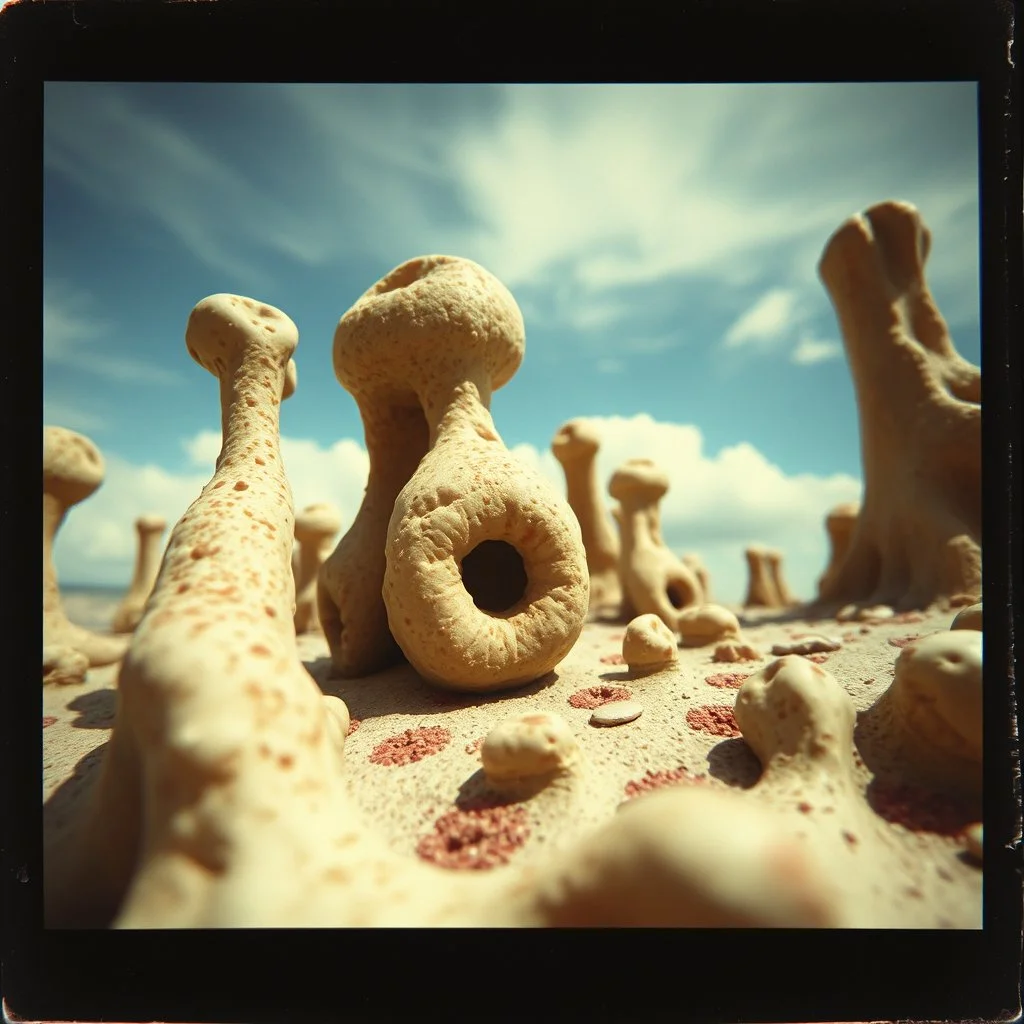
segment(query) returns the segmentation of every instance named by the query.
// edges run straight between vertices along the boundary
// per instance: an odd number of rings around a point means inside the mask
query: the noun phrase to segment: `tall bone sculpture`
[[[102,483],[105,470],[104,460],[94,443],[82,435],[62,427],[46,426],[43,432],[43,505],[42,526],[43,538],[42,561],[43,587],[43,648],[67,648],[79,652],[87,658],[89,666],[101,666],[118,661],[128,648],[125,637],[104,636],[70,622],[64,609],[53,559],[53,547],[56,534],[70,508],[90,496]]]
[[[112,627],[116,633],[131,633],[141,618],[144,607],[158,575],[161,562],[161,552],[160,539],[167,526],[165,518],[155,514],[147,514],[136,518],[135,525],[138,539],[136,565],[129,588],[113,616]]]
[[[845,221],[827,242],[818,269],[836,310],[857,396],[864,477],[863,503],[844,561],[820,585],[822,602],[882,604],[903,610],[941,604],[949,607],[981,600],[981,373],[955,351],[946,325],[929,292],[923,272],[932,239],[915,206],[887,200]]]
[[[590,610],[592,614],[608,610],[618,613],[622,598],[618,568],[620,549],[616,530],[604,502],[596,471],[595,459],[600,444],[598,431],[585,419],[573,419],[562,425],[555,435],[550,448],[566,474],[567,499],[580,524],[590,579]]]
[[[502,689],[538,678],[562,660],[580,634],[588,606],[589,582],[579,524],[565,500],[506,450],[489,412],[491,393],[508,382],[520,365],[525,347],[522,316],[511,294],[496,278],[470,260],[438,255],[417,258],[400,265],[365,293],[342,318],[333,338],[335,375],[359,403],[370,460],[370,474],[362,506],[350,528],[321,568],[318,591],[320,617],[336,671],[345,676],[368,674],[398,659],[400,649],[423,678],[441,686],[470,691]]]
[[[295,518],[294,532],[298,557],[293,556],[293,562],[296,593],[296,607],[294,623],[297,634],[320,631],[320,624],[318,615],[317,586],[320,567],[328,552],[328,546],[341,527],[340,512],[331,503],[319,502],[307,506]]]

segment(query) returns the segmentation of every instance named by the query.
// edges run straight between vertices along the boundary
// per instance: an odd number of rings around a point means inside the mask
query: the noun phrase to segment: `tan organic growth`
[[[567,486],[567,499],[580,524],[590,579],[590,614],[617,613],[621,607],[622,593],[618,571],[620,547],[615,528],[604,502],[596,471],[595,461],[600,442],[598,433],[593,424],[584,419],[572,419],[560,427],[552,442],[552,451],[564,470]]]
[[[627,625],[622,642],[622,656],[631,674],[638,675],[660,671],[670,667],[679,661],[675,634],[657,614],[649,613],[635,618]]]
[[[66,646],[51,645],[43,648],[42,655],[42,680],[44,684],[50,683],[60,685],[81,685],[87,680],[89,664],[88,658],[79,651]]]
[[[498,280],[472,261],[446,256],[424,256],[401,265],[365,293],[340,320],[333,345],[336,376],[358,401],[366,430],[371,472],[363,504],[353,524],[320,570],[319,612],[337,670],[344,675],[366,674],[396,658],[395,642],[423,678],[448,688],[477,691],[499,689],[533,680],[549,671],[568,653],[583,627],[589,600],[589,582],[579,524],[566,502],[504,447],[489,412],[491,394],[510,380],[524,356],[524,326],[516,301]]]
[[[341,517],[337,509],[329,503],[321,502],[309,505],[295,517],[294,533],[298,554],[295,564],[296,605],[294,623],[297,634],[320,631],[317,601],[317,587],[319,570],[330,549],[331,542],[341,528]]]
[[[700,647],[726,640],[740,638],[740,624],[735,614],[723,606],[711,603],[706,603],[682,611],[677,618],[677,626],[683,647]]]
[[[827,242],[818,269],[835,307],[854,383],[859,410],[864,489],[863,504],[844,559],[822,586],[819,597],[825,602],[886,604],[900,610],[974,603],[981,598],[981,373],[957,353],[923,276],[932,239],[915,206],[888,200],[846,220]]]
[[[785,580],[782,568],[782,552],[776,549],[768,549],[765,554],[768,566],[768,571],[774,586],[774,590],[782,607],[792,607],[801,603],[792,593]]]
[[[703,599],[706,602],[711,602],[710,574],[699,554],[689,552],[681,554],[681,560],[696,576],[701,588]]]
[[[136,519],[135,526],[138,538],[137,555],[133,577],[130,586],[112,620],[112,628],[116,633],[131,633],[141,618],[145,603],[154,586],[161,563],[161,549],[160,540],[167,524],[164,518],[155,514],[147,514]]]
[[[43,513],[42,520],[43,542],[43,647],[67,647],[81,652],[93,667],[117,662],[128,648],[126,638],[98,634],[70,622],[64,609],[53,559],[53,549],[55,536],[70,508],[89,497],[103,482],[105,467],[101,454],[92,441],[80,434],[60,427],[46,426],[43,432]]]
[[[830,555],[828,564],[818,583],[818,595],[828,591],[839,568],[844,562],[858,518],[860,510],[860,502],[848,502],[836,506],[830,510],[826,517],[825,524],[830,546]]]
[[[578,744],[568,723],[561,716],[544,712],[528,712],[499,723],[487,734],[480,748],[481,763],[488,780],[498,784],[554,775],[567,772],[577,767],[581,756]]]
[[[965,629],[969,629],[982,631],[983,625],[982,603],[981,602],[962,609],[955,617],[950,626],[950,630]]]
[[[748,588],[744,603],[744,607],[760,607],[772,609],[782,609],[787,605],[778,589],[773,563],[773,556],[777,553],[759,543],[746,548],[744,553],[748,568]]]
[[[621,537],[619,575],[632,615],[656,614],[674,631],[680,610],[701,602],[703,595],[696,574],[664,545],[660,531],[659,502],[669,488],[668,477],[650,459],[630,459],[612,474],[608,487],[609,494],[619,502],[617,516]]]

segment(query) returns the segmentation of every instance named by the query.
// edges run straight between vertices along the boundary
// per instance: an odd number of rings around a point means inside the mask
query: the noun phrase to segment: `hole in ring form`
[[[461,560],[460,568],[464,585],[477,607],[486,612],[493,613],[503,612],[514,606],[525,595],[528,579],[522,557],[513,545],[501,540],[488,540],[480,543]]]
[[[693,597],[686,589],[675,584],[670,584],[666,589],[666,594],[674,609],[683,609],[691,599]]]

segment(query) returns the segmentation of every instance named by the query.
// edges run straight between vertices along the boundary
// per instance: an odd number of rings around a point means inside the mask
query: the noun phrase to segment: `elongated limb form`
[[[857,395],[864,480],[863,504],[844,559],[822,583],[820,597],[827,602],[893,606],[897,611],[939,604],[950,608],[979,601],[981,582],[981,371],[958,355],[925,281],[924,268],[932,239],[917,210],[910,204],[888,200],[850,218],[830,237],[819,264],[819,273],[835,306]]]
[[[128,590],[113,617],[112,627],[115,632],[131,633],[141,618],[145,604],[154,586],[161,563],[160,539],[167,525],[162,516],[149,514],[136,519],[135,526],[138,537],[137,557],[133,577]]]
[[[744,553],[748,568],[748,588],[744,603],[744,607],[784,608],[782,598],[777,588],[770,561],[770,550],[762,545],[751,545],[745,549]]]
[[[294,619],[296,633],[318,632],[320,628],[317,599],[317,587],[320,568],[330,549],[329,544],[341,527],[341,519],[338,510],[328,503],[321,502],[307,506],[295,519],[295,539],[298,549],[298,559],[294,561],[296,593],[296,609]]]
[[[64,609],[53,559],[53,548],[55,536],[70,508],[89,497],[102,483],[105,467],[101,454],[93,442],[82,435],[60,427],[46,426],[43,433],[43,542],[42,561],[43,583],[43,647],[65,647],[79,652],[87,658],[90,667],[114,663],[123,656],[127,648],[127,639],[94,633],[69,621]]]
[[[320,571],[319,610],[336,668],[344,675],[364,674],[382,667],[396,655],[395,642],[425,680],[459,690],[492,690],[527,682],[551,670],[569,651],[581,631],[589,600],[589,583],[580,527],[570,508],[544,480],[525,469],[502,444],[489,411],[491,393],[511,379],[524,354],[522,314],[505,287],[476,263],[450,256],[424,256],[401,265],[370,289],[341,319],[334,340],[335,374],[360,404],[371,462],[368,488],[355,522]]]

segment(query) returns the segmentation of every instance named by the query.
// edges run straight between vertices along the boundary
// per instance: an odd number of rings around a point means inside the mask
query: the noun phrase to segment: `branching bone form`
[[[335,333],[334,358],[336,377],[357,400],[364,423],[371,465],[366,497],[353,525],[322,567],[318,592],[321,619],[336,669],[343,675],[366,674],[396,657],[395,642],[422,677],[439,685],[462,690],[491,690],[531,681],[549,671],[570,651],[582,628],[590,595],[585,553],[577,519],[553,488],[507,451],[488,411],[492,392],[507,383],[521,363],[525,331],[517,304],[501,283],[475,262],[448,256],[423,256],[401,265],[372,287],[342,318]]]
[[[618,536],[604,502],[596,471],[595,459],[599,448],[599,436],[593,425],[585,419],[572,419],[561,426],[552,441],[552,451],[564,470],[567,486],[567,499],[580,524],[590,579],[590,611],[595,612],[608,609],[618,611],[622,598],[618,569],[620,552]]]
[[[299,557],[294,561],[296,596],[296,607],[294,623],[297,634],[320,631],[317,600],[317,586],[320,567],[329,551],[329,544],[341,527],[341,517],[337,509],[329,503],[322,502],[308,505],[295,519],[295,539]]]
[[[109,665],[122,657],[128,647],[126,638],[98,634],[70,622],[64,609],[53,559],[53,548],[55,536],[70,508],[90,496],[102,483],[105,467],[101,454],[93,442],[80,434],[57,426],[45,426],[43,433],[43,514],[42,519],[43,541],[42,561],[43,585],[43,645],[70,648],[84,654],[91,666]]]
[[[137,557],[133,577],[128,590],[113,617],[112,627],[115,632],[124,633],[132,632],[141,618],[145,603],[154,586],[161,565],[161,550],[160,539],[167,525],[163,517],[149,513],[136,519],[135,526],[138,537]]]
[[[608,491],[619,503],[617,518],[621,533],[620,578],[633,615],[656,614],[675,632],[679,610],[701,603],[703,597],[697,575],[663,544],[660,532],[658,504],[668,489],[668,477],[650,459],[630,459],[616,470],[609,482]]]
[[[957,353],[923,276],[932,236],[911,204],[887,200],[845,221],[827,242],[818,269],[836,310],[857,395],[864,479],[863,505],[844,560],[822,585],[822,601],[892,605],[898,610],[974,603],[981,598],[981,372]]]
[[[835,575],[845,559],[860,511],[860,502],[850,502],[838,505],[831,509],[826,517],[825,524],[830,546],[830,556],[828,564],[818,583],[818,592],[819,596],[830,588]]]

